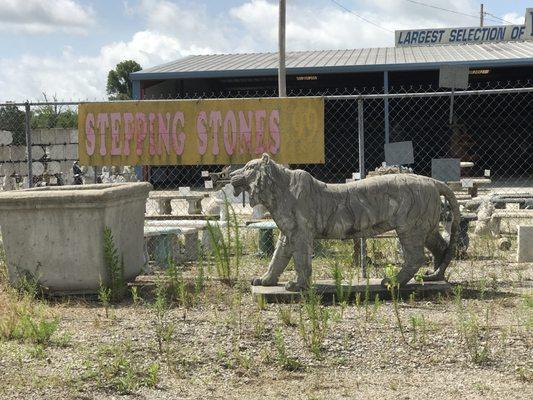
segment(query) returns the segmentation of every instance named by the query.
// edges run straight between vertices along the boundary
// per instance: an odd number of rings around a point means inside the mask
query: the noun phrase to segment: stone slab
[[[67,144],[65,147],[65,158],[69,160],[77,160],[78,158],[78,145],[76,144]]]
[[[372,302],[377,294],[380,299],[390,299],[390,291],[381,285],[381,279],[370,279],[367,286],[365,279],[353,284],[342,283],[343,292],[353,300],[359,292],[361,299],[365,299],[366,293]],[[299,302],[301,297],[301,293],[287,291],[284,286],[284,282],[274,286],[252,286],[252,296],[257,297],[261,296],[267,303],[288,303]],[[421,297],[449,292],[452,286],[448,282],[442,281],[419,283],[412,281],[399,291],[402,298],[407,298],[411,293],[415,293]],[[337,288],[333,280],[319,280],[314,285],[316,292],[321,295],[324,302],[331,302],[337,290]]]
[[[402,142],[398,142],[388,143],[384,145],[385,159],[387,165],[408,165],[414,163],[414,157],[412,141],[406,141]]]
[[[431,176],[435,179],[445,182],[449,182],[451,181],[455,182],[460,181],[460,160],[455,158],[444,158],[440,159],[432,159],[431,170]]]
[[[533,226],[527,226],[519,225],[518,228],[518,247],[517,262],[533,262]]]
[[[47,148],[48,157],[52,160],[64,160],[66,157],[65,158],[66,152],[65,153],[66,148],[65,145],[52,145]]]

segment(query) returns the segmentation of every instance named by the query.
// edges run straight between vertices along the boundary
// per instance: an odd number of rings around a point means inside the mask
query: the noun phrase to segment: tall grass
[[[223,233],[223,231],[219,224],[213,224],[208,221],[207,228],[213,248],[213,254],[215,258],[216,268],[217,275],[221,281],[229,285],[233,285],[238,280],[242,253],[242,244],[240,238],[239,225],[236,214],[233,207],[228,200],[226,194],[224,194],[225,198],[222,207],[225,207],[225,214],[229,217]]]
[[[330,310],[321,304],[321,296],[316,291],[312,285],[309,290],[302,294],[299,318],[299,328],[300,334],[304,342],[315,356],[319,357],[321,353],[321,349],[328,332],[331,316]]]
[[[123,256],[121,257],[118,252],[111,229],[105,226],[104,231],[104,263],[106,271],[106,280],[101,284],[101,288],[108,290],[109,302],[116,302],[122,300],[126,291],[126,285],[124,279],[124,263]]]

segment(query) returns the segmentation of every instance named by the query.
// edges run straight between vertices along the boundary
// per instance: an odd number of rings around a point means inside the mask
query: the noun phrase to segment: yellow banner
[[[324,100],[317,97],[296,98],[262,98],[240,99],[150,101],[124,102],[81,103],[78,109],[79,159],[81,165],[190,165],[213,164],[242,164],[267,152],[279,163],[324,163]]]

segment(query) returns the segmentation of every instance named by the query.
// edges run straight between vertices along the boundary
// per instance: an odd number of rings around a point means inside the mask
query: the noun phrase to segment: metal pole
[[[451,89],[450,100],[450,107],[449,120],[449,124],[452,125],[453,121],[453,117],[454,99],[454,88]]]
[[[385,97],[384,102],[384,112],[385,126],[384,124],[385,132],[385,144],[388,144],[390,139],[389,128],[389,101],[388,97]],[[388,71],[384,71],[384,94],[387,95],[389,94],[389,86]]]
[[[29,101],[26,101],[25,106],[25,129],[26,141],[27,155],[28,177],[28,187],[31,188],[33,187],[32,158],[32,142],[30,122],[30,106]]]
[[[364,147],[364,135],[363,112],[363,100],[359,98],[358,103],[358,134],[359,156],[359,167],[360,179],[364,179],[365,177]],[[367,278],[366,261],[366,242],[364,238],[360,238],[360,259],[362,274],[364,278]]]
[[[286,81],[285,58],[285,36],[286,14],[286,4],[285,0],[279,0],[279,17],[278,48],[279,58],[278,81],[278,85],[279,97],[286,97]]]
[[[484,23],[484,6],[482,2],[480,5],[480,27],[483,27]]]

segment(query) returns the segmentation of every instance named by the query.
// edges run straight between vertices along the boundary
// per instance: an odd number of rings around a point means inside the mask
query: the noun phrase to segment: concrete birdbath
[[[143,229],[146,199],[152,187],[149,183],[120,183],[92,185],[47,187],[0,193],[0,224],[7,261],[9,279],[14,285],[21,276],[30,276],[36,279],[52,293],[94,293],[99,289],[100,279],[106,283],[107,273],[104,262],[104,228],[108,227],[113,234],[115,246],[124,262],[124,280],[132,280],[140,273],[143,266]]]

